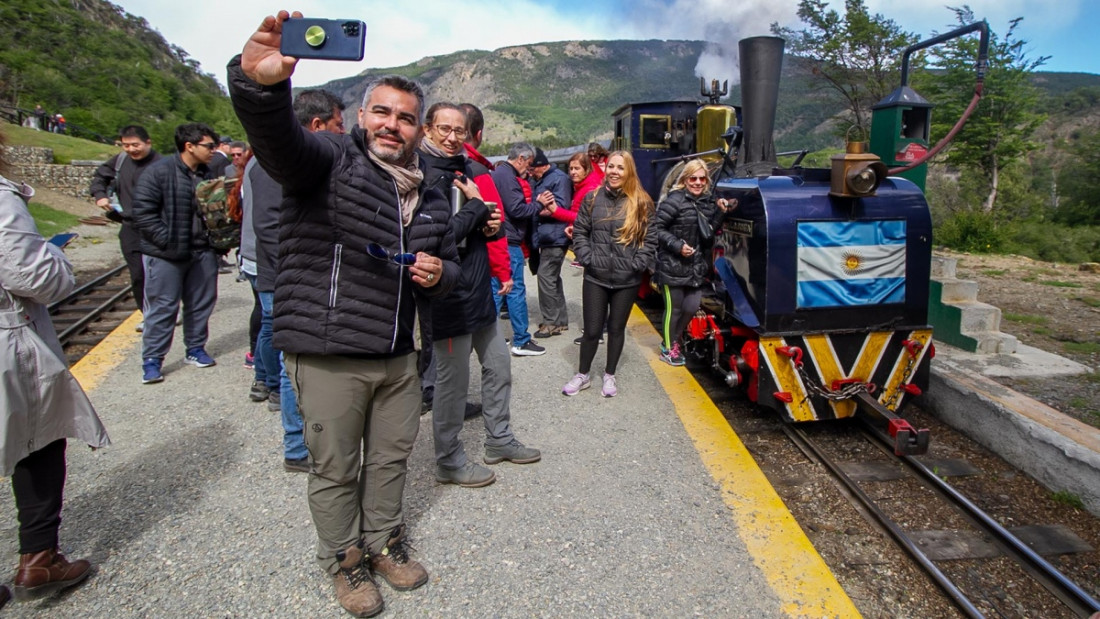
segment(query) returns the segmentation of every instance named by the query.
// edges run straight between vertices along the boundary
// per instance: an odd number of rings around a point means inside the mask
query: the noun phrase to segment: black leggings
[[[12,477],[12,486],[19,523],[19,536],[20,554],[27,554],[57,548],[64,485],[66,476],[66,439],[59,439],[17,462]]]
[[[696,287],[675,287],[664,285],[662,289],[665,306],[663,321],[663,344],[666,349],[671,348],[673,343],[680,341],[687,326],[698,310],[700,306],[702,295],[702,288]]]
[[[579,373],[590,374],[591,365],[606,322],[607,326],[607,356],[605,372],[614,376],[624,345],[626,324],[637,292],[637,287],[610,289],[585,280],[582,289],[582,307],[584,330],[580,347]]]

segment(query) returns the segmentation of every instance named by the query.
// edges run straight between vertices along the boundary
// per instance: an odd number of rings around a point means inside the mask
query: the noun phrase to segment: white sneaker
[[[140,321],[135,327],[135,331],[140,333],[143,332],[144,328],[144,321]]]

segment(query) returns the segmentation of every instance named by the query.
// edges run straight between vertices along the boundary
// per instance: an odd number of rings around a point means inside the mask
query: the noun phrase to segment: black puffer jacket
[[[133,224],[140,234],[140,252],[144,254],[168,260],[189,260],[193,251],[210,249],[203,224],[199,216],[193,188],[201,181],[212,177],[206,166],[201,164],[193,171],[185,164],[178,153],[170,157],[164,157],[149,167],[141,176],[135,189],[133,208]]]
[[[465,247],[459,250],[462,268],[459,282],[447,296],[431,299],[432,338],[437,341],[468,334],[494,323],[497,317],[491,286],[487,242],[505,235],[503,228],[491,239],[481,231],[489,216],[488,209],[482,200],[469,200],[451,218],[450,227],[456,242],[465,239]],[[476,175],[469,162],[463,155],[445,158],[432,156],[421,151],[420,155],[426,166],[425,182],[442,188],[451,186],[456,172],[461,172],[471,180]]]
[[[625,246],[616,241],[618,233],[624,222],[625,200],[620,192],[603,185],[588,195],[581,204],[574,226],[573,239],[573,249],[578,261],[584,268],[584,278],[603,287],[615,289],[639,286],[645,272],[653,268],[657,243],[656,231],[651,217],[642,246]]]
[[[232,101],[260,164],[284,187],[285,198],[280,208],[279,253],[274,305],[274,347],[287,353],[387,357],[413,352],[414,295],[442,296],[450,292],[460,276],[458,257],[449,226],[450,210],[444,193],[421,184],[419,203],[408,226],[402,226],[398,193],[394,180],[367,157],[363,130],[357,129],[350,134],[310,133],[298,123],[293,112],[289,81],[262,87],[242,74],[239,55],[228,63],[228,81]],[[390,261],[371,257],[365,248],[373,241],[392,253],[421,251],[443,259],[443,270],[438,284],[426,289],[411,281],[407,268]]]
[[[657,268],[653,283],[677,287],[697,287],[703,285],[712,269],[710,258],[713,239],[702,239],[698,223],[698,212],[702,213],[716,231],[724,214],[716,205],[712,194],[706,193],[698,197],[693,196],[684,189],[679,189],[669,193],[657,208],[655,225],[658,237]],[[680,255],[684,243],[696,249],[695,253],[687,257]]]

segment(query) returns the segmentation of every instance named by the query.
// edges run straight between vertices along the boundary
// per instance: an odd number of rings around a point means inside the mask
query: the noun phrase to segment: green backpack
[[[204,222],[209,244],[217,250],[224,251],[239,247],[241,240],[241,217],[239,211],[235,213],[231,210],[229,198],[238,179],[234,177],[220,177],[202,181],[196,186],[195,191],[200,216]]]

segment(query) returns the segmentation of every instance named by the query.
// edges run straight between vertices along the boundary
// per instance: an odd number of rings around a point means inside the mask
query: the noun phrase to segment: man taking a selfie
[[[261,166],[283,186],[274,308],[275,348],[285,352],[286,370],[297,393],[312,465],[308,485],[308,501],[318,537],[317,561],[333,578],[339,603],[354,616],[369,616],[382,611],[383,601],[370,573],[379,575],[397,590],[415,589],[428,581],[427,571],[409,556],[402,506],[408,460],[419,428],[420,392],[413,341],[415,296],[438,297],[449,293],[460,276],[447,196],[437,188],[427,188],[415,149],[423,111],[423,94],[418,84],[398,76],[384,76],[368,85],[358,116],[359,127],[344,135],[308,131],[297,122],[292,108],[290,79],[297,61],[281,54],[283,22],[291,16],[283,10],[276,17],[268,16],[227,69],[232,102]]]

